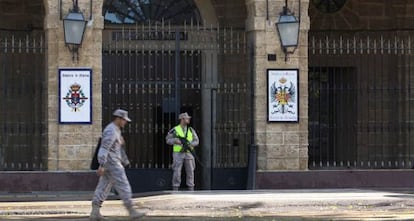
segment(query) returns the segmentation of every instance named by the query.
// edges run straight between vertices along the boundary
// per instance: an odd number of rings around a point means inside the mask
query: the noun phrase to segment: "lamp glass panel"
[[[296,22],[297,20],[295,16],[293,15],[281,15],[279,19],[279,23],[290,22]]]
[[[277,26],[281,42],[282,46],[286,47],[287,46],[297,46],[298,44],[299,24],[299,22],[295,22],[277,23]]]
[[[86,27],[86,22],[84,19],[83,15],[79,13],[70,13],[63,20],[65,32],[65,43],[68,44],[75,44],[80,45],[82,42],[84,31]]]

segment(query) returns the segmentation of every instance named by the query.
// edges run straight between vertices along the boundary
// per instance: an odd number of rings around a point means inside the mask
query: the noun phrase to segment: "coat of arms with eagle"
[[[279,79],[279,83],[274,82],[271,86],[270,91],[271,91],[270,98],[272,105],[271,113],[273,114],[277,113],[282,114],[290,113],[291,114],[295,114],[295,111],[293,103],[295,103],[295,97],[296,89],[293,83],[292,82],[288,82],[286,78],[283,77]]]
[[[65,100],[68,107],[72,108],[72,111],[76,112],[80,111],[80,109],[84,104],[87,99],[88,99],[83,92],[80,84],[76,83],[72,83],[74,84],[70,85],[69,89],[65,97],[63,97],[63,100]]]

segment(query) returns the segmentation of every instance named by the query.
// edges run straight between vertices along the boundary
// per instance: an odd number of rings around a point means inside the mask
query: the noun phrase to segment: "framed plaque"
[[[92,124],[92,70],[89,68],[59,68],[59,123],[64,124]]]
[[[267,95],[268,117],[268,122],[299,122],[299,110],[298,83],[299,69],[267,69]]]

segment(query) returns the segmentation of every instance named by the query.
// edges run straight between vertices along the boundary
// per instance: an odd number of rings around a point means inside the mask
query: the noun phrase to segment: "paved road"
[[[204,220],[208,221],[229,220],[267,220],[271,221],[276,220],[414,220],[414,194],[409,191],[384,191],[349,189],[330,189],[328,190],[282,190],[260,191],[241,191],[185,192],[176,193],[166,192],[160,195],[135,198],[134,201],[137,207],[147,212],[148,216],[140,220]],[[68,201],[24,202],[0,202],[0,220],[57,220],[86,221],[90,210],[90,202],[86,200],[77,201],[73,200]],[[111,220],[127,220],[127,212],[119,200],[108,200],[103,207],[101,212]]]

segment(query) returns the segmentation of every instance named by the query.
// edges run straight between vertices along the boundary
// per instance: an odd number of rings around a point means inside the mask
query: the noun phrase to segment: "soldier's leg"
[[[194,182],[194,176],[195,164],[195,160],[193,156],[187,156],[185,159],[184,163],[186,172],[186,183],[189,190],[194,190],[195,183]]]
[[[106,199],[109,193],[112,186],[112,181],[111,177],[107,174],[105,174],[99,178],[98,184],[95,191],[94,196],[92,200],[92,210],[90,214],[90,220],[92,221],[103,220],[107,220],[105,219],[104,219],[100,212],[100,208],[102,204]]]
[[[114,182],[113,181],[113,186],[116,191],[123,202],[124,204],[127,208],[132,206],[132,202],[131,197],[132,199],[132,194],[131,187],[127,178],[124,168],[120,167],[119,168],[115,168],[111,171]]]
[[[120,197],[123,201],[124,205],[127,209],[129,211],[130,217],[134,218],[138,218],[143,216],[146,214],[144,213],[139,212],[133,208],[132,195],[131,187],[126,175],[125,171],[123,167],[121,169],[121,167],[113,170],[114,187]]]
[[[109,194],[112,186],[112,180],[110,176],[110,175],[105,173],[104,175],[99,178],[99,181],[95,190],[94,195],[92,202],[92,204],[96,205],[100,207],[101,207],[103,202],[105,201]]]
[[[173,162],[172,166],[173,172],[172,183],[173,189],[178,189],[181,183],[181,172],[183,164],[184,158],[183,153],[173,153]]]

